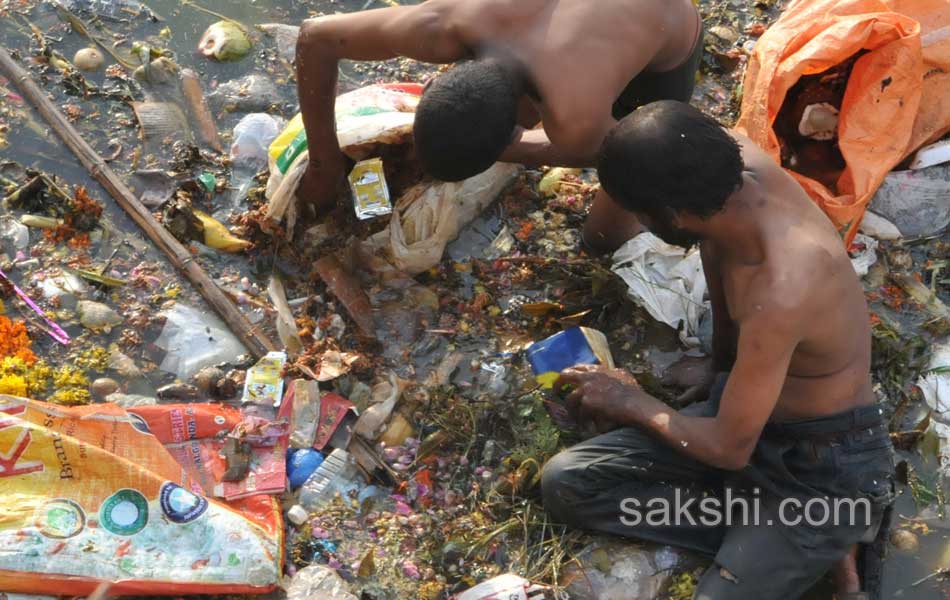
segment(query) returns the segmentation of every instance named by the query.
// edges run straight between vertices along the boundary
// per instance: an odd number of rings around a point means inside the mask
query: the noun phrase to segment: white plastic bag
[[[625,243],[613,256],[613,272],[622,278],[628,286],[628,294],[632,300],[645,308],[653,318],[680,331],[680,338],[687,346],[699,346],[699,340],[695,337],[698,330],[701,315],[711,307],[704,299],[707,287],[698,247],[689,251],[666,243],[650,233],[644,232]]]
[[[248,350],[215,315],[201,312],[187,305],[178,304],[161,314],[166,318],[166,323],[155,344],[167,353],[160,366],[161,370],[176,374],[179,379],[187,381],[202,368],[224,362],[232,361]]]
[[[267,113],[252,113],[243,117],[233,130],[233,142],[229,152],[232,161],[248,167],[264,166],[268,159],[268,147],[280,132],[282,123]]]
[[[411,276],[435,267],[440,261],[447,244],[458,236],[460,230],[477,217],[521,172],[521,166],[504,163],[497,163],[487,171],[458,183],[432,182],[418,185],[406,192],[397,202],[389,227],[369,240],[371,246],[385,248],[394,266]]]

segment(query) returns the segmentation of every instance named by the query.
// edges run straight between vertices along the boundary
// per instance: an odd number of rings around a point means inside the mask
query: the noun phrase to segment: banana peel
[[[202,211],[194,210],[193,215],[200,220],[204,231],[204,244],[209,247],[226,252],[233,253],[237,253],[247,249],[252,243],[238,237],[233,234],[221,223]]]

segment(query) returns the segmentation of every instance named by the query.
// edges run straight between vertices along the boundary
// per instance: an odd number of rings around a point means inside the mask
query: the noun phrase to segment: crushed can
[[[390,199],[389,191],[386,183],[382,160],[377,158],[357,162],[348,177],[352,192],[356,215],[359,219],[364,220],[379,216],[391,214],[393,209]]]

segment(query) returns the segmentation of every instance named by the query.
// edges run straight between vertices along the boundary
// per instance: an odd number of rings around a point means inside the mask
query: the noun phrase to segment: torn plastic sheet
[[[628,287],[628,295],[636,303],[646,309],[653,318],[679,331],[681,341],[688,346],[694,347],[700,344],[696,336],[701,315],[711,308],[704,298],[707,287],[698,248],[687,250],[666,243],[650,233],[644,232],[631,239],[614,253],[612,271],[624,280]]]
[[[920,390],[927,404],[933,411],[931,418],[934,429],[939,438],[939,451],[940,471],[945,477],[950,471],[950,337],[933,345],[930,361],[927,369],[917,382],[917,386]]]

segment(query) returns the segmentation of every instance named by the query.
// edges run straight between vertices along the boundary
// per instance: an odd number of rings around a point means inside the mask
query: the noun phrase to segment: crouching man
[[[690,100],[703,49],[703,29],[700,15],[692,0],[432,0],[418,4],[321,17],[304,22],[296,50],[299,98],[310,149],[310,162],[297,195],[325,208],[336,199],[347,168],[335,132],[334,104],[339,60],[380,60],[403,56],[428,63],[461,63],[429,83],[416,112],[414,135],[416,154],[429,175],[445,181],[459,181],[482,172],[498,161],[537,165],[592,166],[605,135],[619,119],[638,106],[660,99]],[[602,191],[595,199],[583,233],[589,249],[611,252],[642,229],[631,213],[621,209]]]
[[[607,136],[599,155],[599,175],[606,192],[658,237],[685,247],[699,243],[713,311],[715,377],[707,400],[677,412],[644,392],[628,372],[591,365],[563,371],[558,385],[569,386],[568,407],[579,420],[621,426],[558,454],[544,468],[542,483],[544,506],[554,518],[572,526],[682,547],[716,557],[698,585],[695,599],[795,600],[834,567],[840,599],[864,599],[854,559],[861,542],[873,540],[894,493],[894,459],[887,428],[871,390],[869,318],[863,290],[834,227],[796,182],[756,146],[684,103],[665,101],[649,104],[623,119]]]

